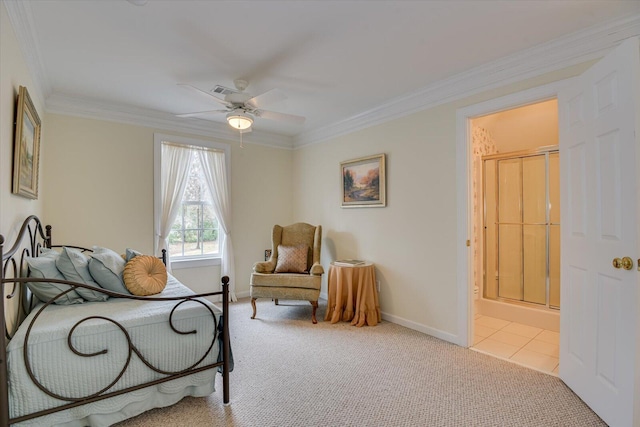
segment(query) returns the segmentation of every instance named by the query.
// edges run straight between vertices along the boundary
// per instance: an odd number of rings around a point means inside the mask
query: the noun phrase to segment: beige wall
[[[221,275],[221,269],[219,265],[211,266],[192,268],[176,269],[175,267],[172,271],[172,275],[176,277],[180,282],[186,285],[196,293],[205,293],[219,291],[219,287],[211,287],[217,284]],[[216,297],[209,297],[210,300],[214,302],[220,301],[220,299]],[[210,278],[215,278],[216,283],[212,283]]]
[[[313,145],[297,150],[294,157],[295,199],[294,219],[322,225],[325,237],[323,244],[323,263],[328,269],[328,262],[338,258],[362,258],[376,263],[377,278],[381,283],[380,297],[382,310],[386,313],[441,330],[455,332],[456,311],[455,265],[456,259],[455,234],[456,226],[455,177],[449,182],[447,169],[455,169],[455,112],[451,106],[443,106],[368,129],[324,143]],[[339,163],[344,160],[386,152],[387,207],[342,209],[340,205],[341,180]],[[326,292],[326,275],[323,288]]]
[[[47,185],[40,176],[39,192],[40,196],[38,200],[32,200],[11,194],[12,180],[13,145],[15,132],[15,112],[18,90],[21,85],[27,87],[41,120],[44,114],[40,97],[36,90],[7,15],[4,3],[0,3],[0,234],[4,235],[8,242],[12,242],[16,236],[23,219],[30,214],[35,214],[41,216],[43,209],[42,196],[46,191]],[[42,146],[46,145],[47,129],[43,124],[42,129]],[[40,165],[47,161],[46,156],[41,151]]]
[[[323,261],[326,269],[333,259],[351,257],[362,258],[376,262],[377,277],[381,281],[380,304],[385,318],[455,342],[458,331],[457,318],[457,288],[456,241],[469,238],[457,235],[456,176],[456,109],[572,76],[584,70],[587,64],[575,67],[436,107],[325,142],[302,147],[294,152],[294,219],[324,225]],[[385,152],[387,156],[387,208],[341,209],[339,163],[344,160]],[[326,276],[322,289],[326,293]]]
[[[233,229],[232,234],[236,266],[236,289],[240,296],[249,296],[249,282],[253,263],[264,260],[264,250],[271,247],[271,232],[274,224],[287,224],[292,222],[293,214],[291,195],[293,183],[292,167],[293,159],[293,151],[247,144],[245,142],[245,149],[240,149],[236,143],[232,147],[232,189]]]
[[[100,245],[122,252],[127,246],[151,254],[154,246],[153,214],[153,131],[168,134],[172,132],[139,126],[47,113],[48,140],[45,149],[47,162],[43,164],[43,177],[47,184],[45,203],[46,222],[53,224],[53,242],[85,246]],[[232,230],[236,270],[236,292],[248,295],[248,284],[252,263],[261,259],[264,248],[269,247],[271,226],[277,222],[289,222],[292,217],[290,196],[292,183],[291,168],[292,151],[248,144],[241,150],[235,142],[230,142],[232,146],[231,163],[231,182],[233,221]],[[219,283],[219,266],[175,271],[176,276],[184,280],[186,285],[204,291],[202,283]],[[193,138],[206,139],[198,136],[186,135]]]

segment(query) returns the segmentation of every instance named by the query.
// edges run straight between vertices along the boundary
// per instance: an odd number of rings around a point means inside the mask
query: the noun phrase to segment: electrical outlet
[[[379,293],[381,289],[381,285],[380,280],[378,280],[376,282],[377,286],[377,290]]]

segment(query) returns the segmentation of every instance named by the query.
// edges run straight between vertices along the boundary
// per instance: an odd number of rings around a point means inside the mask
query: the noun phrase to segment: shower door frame
[[[486,155],[481,157],[482,171],[482,208],[483,245],[482,264],[483,268],[482,275],[482,298],[490,300],[547,310],[559,311],[561,307],[550,306],[550,226],[559,224],[551,224],[549,205],[550,201],[549,177],[550,173],[549,158],[551,153],[559,153],[559,145],[550,145],[537,147],[532,149]],[[545,267],[545,304],[499,296],[499,275],[498,277],[497,294],[495,298],[486,296],[487,280],[487,222],[486,185],[485,160],[496,160],[495,167],[495,200],[499,200],[499,177],[498,160],[522,159],[541,155],[545,155],[545,224],[533,224],[537,225],[545,225],[545,248],[546,252]],[[495,271],[499,272],[499,224],[496,220],[495,255]],[[524,249],[521,255],[522,261],[522,273],[521,288],[524,299]],[[521,246],[524,248],[524,222],[520,222],[522,229]],[[495,218],[499,220],[499,203],[495,203]],[[523,186],[523,170],[521,165],[520,172],[520,185]],[[521,190],[521,199],[524,194]],[[523,212],[521,207],[521,218]]]

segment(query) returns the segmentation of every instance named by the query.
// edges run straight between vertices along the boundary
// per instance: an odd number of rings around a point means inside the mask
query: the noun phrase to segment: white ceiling
[[[304,142],[314,134],[367,115],[388,104],[398,104],[459,74],[480,69],[529,48],[539,57],[554,39],[563,38],[568,44],[572,33],[626,18],[639,22],[640,1],[519,1],[228,1],[150,0],[142,7],[124,0],[46,1],[4,1],[23,49],[29,49],[28,60],[50,112],[66,99],[98,111],[100,107],[173,120],[175,114],[219,108],[206,97],[176,85],[185,82],[209,91],[217,84],[232,87],[236,77],[250,81],[247,91],[255,95],[277,87],[289,97],[268,109],[307,117],[303,125],[276,122],[258,118],[248,139],[260,137],[260,132],[296,143]],[[220,132],[228,132],[222,113],[205,122],[197,119],[178,119]]]

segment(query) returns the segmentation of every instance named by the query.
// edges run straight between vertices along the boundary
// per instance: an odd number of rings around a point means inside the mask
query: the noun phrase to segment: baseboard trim
[[[441,330],[417,323],[401,317],[389,314],[390,313],[381,312],[382,318],[384,320],[432,336],[457,345],[460,345],[458,336]],[[249,291],[236,294],[238,298],[249,297]],[[320,299],[326,301],[328,300],[328,294],[325,292],[321,292]]]
[[[245,298],[250,296],[250,291],[243,291],[241,292],[236,292],[236,295],[237,299]]]
[[[388,313],[382,312],[382,319],[408,328],[420,332],[424,333],[454,344],[459,345],[458,336],[441,330],[424,325],[418,323],[398,316],[392,315]]]

